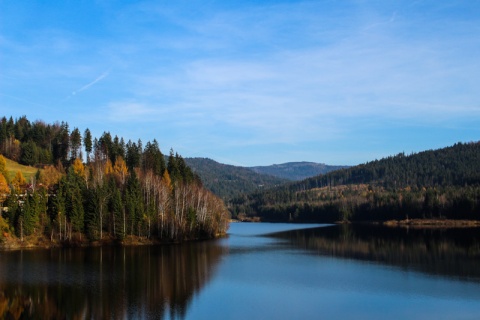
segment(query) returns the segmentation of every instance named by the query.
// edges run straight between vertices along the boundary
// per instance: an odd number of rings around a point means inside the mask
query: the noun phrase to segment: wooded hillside
[[[286,221],[317,221],[326,222],[346,220],[353,221],[402,219],[415,218],[480,219],[480,142],[458,143],[453,146],[437,150],[432,150],[409,155],[401,154],[346,169],[336,171],[279,187],[252,194],[232,201],[231,208],[234,215],[258,216],[265,220]]]
[[[250,168],[223,164],[207,158],[186,158],[185,161],[194,172],[200,176],[205,187],[226,201],[230,200],[241,195],[251,193],[260,190],[267,189],[287,183],[288,180],[264,174],[254,172]]]
[[[174,241],[198,238],[213,237],[226,231],[229,217],[222,200],[204,188],[200,180],[186,164],[183,158],[171,150],[167,162],[156,140],[143,144],[141,140],[125,143],[123,139],[105,132],[98,138],[93,137],[87,127],[82,135],[78,127],[71,130],[66,122],[50,124],[38,121],[32,123],[25,116],[15,120],[3,117],[0,122],[0,205],[3,209],[0,218],[0,242],[16,237],[22,240],[28,236],[45,237],[56,243],[72,243],[87,238],[91,240],[113,239],[121,241],[130,236],[149,239]],[[6,161],[4,156],[26,165],[43,168],[26,180],[20,170],[12,179],[6,172]]]

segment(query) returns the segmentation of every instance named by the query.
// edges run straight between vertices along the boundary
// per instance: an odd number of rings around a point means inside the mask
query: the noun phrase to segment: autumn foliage
[[[10,183],[14,190],[10,190],[6,180],[1,172],[4,158],[0,155],[0,200],[9,208],[2,213],[2,221],[20,239],[30,235],[43,236],[53,242],[75,243],[86,239],[103,241],[107,240],[130,241],[132,237],[154,241],[179,241],[188,239],[209,238],[225,233],[228,227],[229,214],[223,202],[203,187],[201,181],[186,164],[182,157],[171,150],[167,164],[156,140],[149,142],[143,147],[142,141],[125,143],[123,139],[106,132],[99,139],[91,137],[90,131],[86,129],[83,139],[86,161],[82,161],[82,136],[76,127],[71,134],[67,123],[47,125],[42,122],[31,123],[23,117],[17,121],[7,121],[4,117],[0,122],[0,133],[5,127],[7,132],[17,133],[16,126],[25,132],[23,137],[8,135],[3,139],[0,135],[0,149],[11,155],[15,148],[9,142],[30,137],[27,144],[19,144],[37,151],[27,161],[40,161],[40,153],[45,153],[44,163],[32,163],[44,168],[28,184],[20,171]],[[36,131],[35,135],[30,136],[30,130]],[[44,131],[48,136],[37,135]]]

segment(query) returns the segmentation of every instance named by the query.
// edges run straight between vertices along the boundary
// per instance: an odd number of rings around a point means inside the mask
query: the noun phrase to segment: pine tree
[[[90,155],[92,151],[92,136],[90,130],[87,128],[84,133],[83,141],[86,154],[87,154],[87,163],[91,162],[90,161]]]
[[[71,156],[71,160],[73,160],[80,157],[80,150],[82,142],[82,139],[81,134],[78,128],[74,128],[70,135],[70,146]]]

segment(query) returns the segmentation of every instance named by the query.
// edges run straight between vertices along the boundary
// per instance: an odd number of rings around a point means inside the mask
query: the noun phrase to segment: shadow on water
[[[377,225],[337,225],[325,227],[276,233],[273,237],[282,239],[298,248],[305,249],[310,252],[330,256],[375,262],[411,270],[458,279],[480,282],[480,228],[450,228],[446,229],[434,228],[421,228],[389,227]]]
[[[214,241],[178,245],[135,247],[119,247],[85,248],[6,252],[0,253],[0,318],[77,319],[170,318],[183,318],[192,299],[212,277],[225,249]]]

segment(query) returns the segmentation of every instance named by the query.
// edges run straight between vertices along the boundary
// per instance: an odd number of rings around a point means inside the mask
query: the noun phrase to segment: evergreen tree
[[[23,235],[27,236],[34,233],[39,221],[39,218],[37,206],[38,205],[36,201],[39,198],[35,196],[32,193],[28,192],[25,199],[23,206],[21,209],[21,220],[23,223]]]
[[[165,163],[165,157],[161,152],[157,141],[154,138],[153,143],[147,142],[144,152],[143,159],[144,159],[143,166],[144,171],[152,170],[155,175],[161,176],[166,168]]]
[[[125,225],[126,221],[124,221],[123,210],[123,203],[120,191],[116,186],[115,181],[111,178],[109,185],[109,189],[112,195],[109,199],[109,211],[111,214],[111,222],[112,228],[111,233],[112,231],[113,236],[119,239],[123,239],[125,236]]]
[[[67,217],[71,224],[71,231],[76,232],[80,233],[84,232],[84,214],[83,197],[85,188],[84,181],[80,176],[75,173],[75,172],[72,166],[68,171],[67,175],[65,179],[65,208]],[[69,237],[71,237],[71,232],[70,233]]]
[[[126,146],[126,160],[127,166],[129,171],[133,171],[133,169],[140,166],[141,155],[141,147],[139,147],[136,143],[129,140]]]
[[[89,163],[90,159],[90,155],[92,151],[92,136],[90,130],[87,128],[84,133],[84,136],[83,141],[85,150],[87,157],[87,163]]]
[[[39,152],[38,151],[37,146],[33,141],[29,140],[30,141],[21,144],[21,150],[20,163],[27,165],[32,166],[38,163],[39,156]]]
[[[128,218],[128,224],[130,227],[129,234],[136,235],[140,235],[141,227],[141,221],[143,214],[143,199],[141,190],[139,182],[134,170],[132,171],[129,176],[126,187],[125,196],[125,206],[127,210]]]
[[[70,139],[70,144],[71,158],[70,156],[71,161],[76,160],[74,159],[80,158],[80,150],[82,142],[82,139],[81,134],[78,128],[73,128],[75,129],[71,132]]]
[[[175,186],[175,182],[179,180],[181,177],[180,171],[178,165],[176,157],[175,158],[173,149],[170,149],[170,152],[168,160],[167,169],[173,186],[174,184]]]

